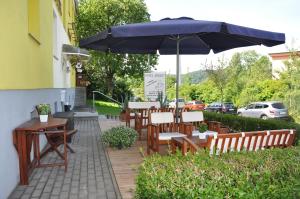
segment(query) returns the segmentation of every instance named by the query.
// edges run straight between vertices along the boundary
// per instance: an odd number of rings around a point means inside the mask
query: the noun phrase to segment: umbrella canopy
[[[96,50],[117,53],[142,54],[155,54],[158,50],[161,55],[177,54],[176,83],[176,99],[178,99],[179,59],[179,54],[209,54],[210,50],[216,53],[239,47],[258,45],[264,45],[269,47],[285,43],[285,35],[282,33],[278,33],[255,29],[222,22],[195,20],[185,17],[173,19],[167,18],[158,21],[112,26],[111,28],[86,39],[80,40],[80,47]],[[177,102],[175,107],[178,107]]]

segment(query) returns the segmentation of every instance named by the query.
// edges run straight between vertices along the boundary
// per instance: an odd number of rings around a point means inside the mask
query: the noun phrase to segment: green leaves
[[[79,3],[79,12],[76,18],[76,33],[79,39],[85,38],[97,34],[97,33],[115,25],[119,25],[127,23],[134,23],[148,21],[150,20],[146,5],[143,0],[81,0]],[[135,78],[139,79],[143,77],[143,73],[149,70],[157,64],[157,56],[153,55],[149,56],[145,55],[134,55],[116,54],[91,51],[91,58],[89,63],[84,66],[85,71],[91,84],[90,88],[94,90],[100,90],[106,94],[113,96],[116,91],[115,88],[120,79]],[[121,95],[121,93],[117,93],[117,95]]]
[[[184,198],[188,199],[209,198],[287,198],[294,198],[298,192],[300,180],[300,147],[292,147],[284,149],[270,149],[262,151],[243,153],[245,152],[225,154],[221,156],[216,156],[210,157],[208,153],[201,151],[195,155],[188,154],[187,156],[183,156],[179,153],[167,156],[153,155],[146,158],[140,168],[137,179],[136,198]]]
[[[37,110],[39,115],[47,115],[51,113],[51,109],[49,104],[41,104],[37,105]]]
[[[102,136],[102,141],[109,146],[115,148],[121,149],[130,147],[135,142],[137,137],[137,133],[134,129],[122,126],[118,126],[120,127],[114,127],[107,131],[106,130]]]

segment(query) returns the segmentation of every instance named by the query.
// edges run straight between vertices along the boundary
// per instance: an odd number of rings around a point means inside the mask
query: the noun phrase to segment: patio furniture
[[[112,26],[105,30],[87,38],[80,40],[80,47],[97,50],[105,52],[137,54],[156,54],[158,50],[160,55],[164,55],[176,54],[176,124],[178,121],[178,117],[179,79],[179,54],[208,54],[212,51],[217,53],[234,48],[258,45],[273,46],[285,43],[285,35],[281,33],[270,32],[227,23],[223,22],[195,20],[188,17],[182,17],[173,19],[169,18],[165,18],[159,21],[151,22],[146,22],[131,24],[123,24],[116,26]]]
[[[156,112],[150,114],[150,118],[149,119],[150,121],[148,125],[147,140],[147,153],[150,154],[150,150],[152,150],[155,152],[159,152],[159,146],[164,144],[168,144],[170,142],[172,138],[177,137],[182,137],[186,136],[184,133],[180,131],[183,128],[180,128],[180,124],[175,123],[173,113],[169,112]]]
[[[175,153],[177,148],[180,148],[182,152],[182,155],[187,155],[185,154],[189,151],[193,154],[198,150],[201,148],[208,148],[211,141],[205,138],[201,138],[198,136],[190,136],[188,137],[176,137],[171,139],[171,145],[172,153]]]
[[[54,163],[46,165],[48,166],[65,166],[65,173],[67,170],[67,144],[66,146],[67,136],[66,129],[67,119],[55,118],[50,117],[47,122],[41,123],[38,118],[34,118],[22,124],[15,129],[13,133],[13,142],[18,153],[19,158],[20,180],[20,185],[28,185],[28,181],[30,173],[32,172],[33,168],[43,166],[38,160],[39,150],[39,135],[44,134],[47,129],[58,128],[63,129],[59,132],[63,136],[64,150],[63,156],[65,160],[61,163]],[[30,157],[30,153],[32,148],[33,143],[34,157],[33,161]]]
[[[49,145],[48,146],[42,153],[41,155],[39,151],[37,152],[40,154],[38,160],[43,157],[48,153],[54,151],[63,159],[64,159],[64,157],[58,149],[59,146],[63,144],[64,144],[64,135],[63,137],[64,130],[60,130],[59,129],[55,130],[46,130],[44,133],[47,139]],[[74,130],[67,130],[66,133],[66,137],[67,141],[66,146],[70,151],[71,153],[75,153],[75,151],[69,146],[68,141],[70,142],[72,138],[72,137],[77,131],[77,129],[72,129]]]
[[[211,155],[215,154],[216,155],[220,155],[223,153],[234,151],[250,151],[265,150],[263,149],[278,147],[283,148],[288,147],[293,145],[295,138],[296,132],[292,129],[284,129],[280,130],[260,131],[251,132],[247,132],[224,134],[219,134],[212,136],[211,134],[207,139],[207,144],[206,146],[209,150]],[[197,151],[200,147],[191,139],[186,138],[184,145],[184,150],[189,149],[193,152]]]
[[[199,124],[204,123],[204,119],[203,112],[182,112],[181,115],[181,123],[183,124],[184,132],[189,136],[196,136],[196,132],[197,133],[195,130],[198,125],[199,127]]]
[[[226,126],[224,126],[221,122],[215,121],[207,121],[208,127],[209,130],[218,132],[220,134],[225,134],[229,133],[230,129]]]
[[[137,109],[135,115],[135,130],[138,132],[139,136],[139,140],[141,140],[141,137],[142,129],[147,128],[149,121],[149,115],[154,112],[162,112],[165,110],[163,109],[152,107],[153,108],[145,109]]]
[[[273,130],[267,131],[249,132],[241,133],[221,134],[217,135],[212,141],[211,146],[211,152],[215,152],[217,154],[225,153],[231,151],[243,151],[241,150],[250,151],[255,151],[261,149],[271,148],[276,147],[287,147],[292,145],[294,141],[295,135],[294,130],[282,129],[284,130]]]
[[[130,123],[132,119],[135,119],[135,112],[139,109],[148,109],[152,107],[159,108],[160,108],[160,102],[128,102],[128,107],[125,112],[126,116],[125,115],[126,126],[130,127]]]

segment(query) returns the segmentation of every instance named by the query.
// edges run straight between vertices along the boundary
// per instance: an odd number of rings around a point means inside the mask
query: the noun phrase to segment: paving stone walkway
[[[106,152],[100,140],[100,130],[98,120],[90,118],[75,119],[75,126],[78,130],[72,142],[71,147],[77,152],[73,154],[68,153],[68,171],[64,173],[64,167],[58,167],[36,168],[31,175],[30,180],[30,184],[27,186],[17,186],[9,198],[14,199],[19,198],[24,199],[33,198],[49,199],[64,198],[75,199],[79,198],[96,199],[117,199],[121,198],[120,192],[116,183],[115,177],[113,173],[110,161]],[[45,162],[62,161],[54,152],[43,158]]]

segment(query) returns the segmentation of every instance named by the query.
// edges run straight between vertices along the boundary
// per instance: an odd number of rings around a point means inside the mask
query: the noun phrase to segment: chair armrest
[[[72,129],[74,130],[67,130],[67,135],[69,136],[74,134],[79,130],[75,129]]]
[[[185,150],[189,148],[193,155],[199,148],[192,140],[191,140],[187,137],[183,137],[183,145],[187,147],[184,147]],[[185,155],[187,151],[183,151],[183,152]]]
[[[187,135],[190,136],[192,135],[192,131],[193,131],[195,127],[194,126],[192,123],[180,123],[179,126],[179,132]]]
[[[160,126],[156,124],[148,124],[148,127],[152,127],[157,128]]]
[[[44,131],[41,133],[50,134],[59,134],[64,133],[64,130],[52,130],[50,131]],[[66,130],[66,132],[67,132],[67,131]]]

